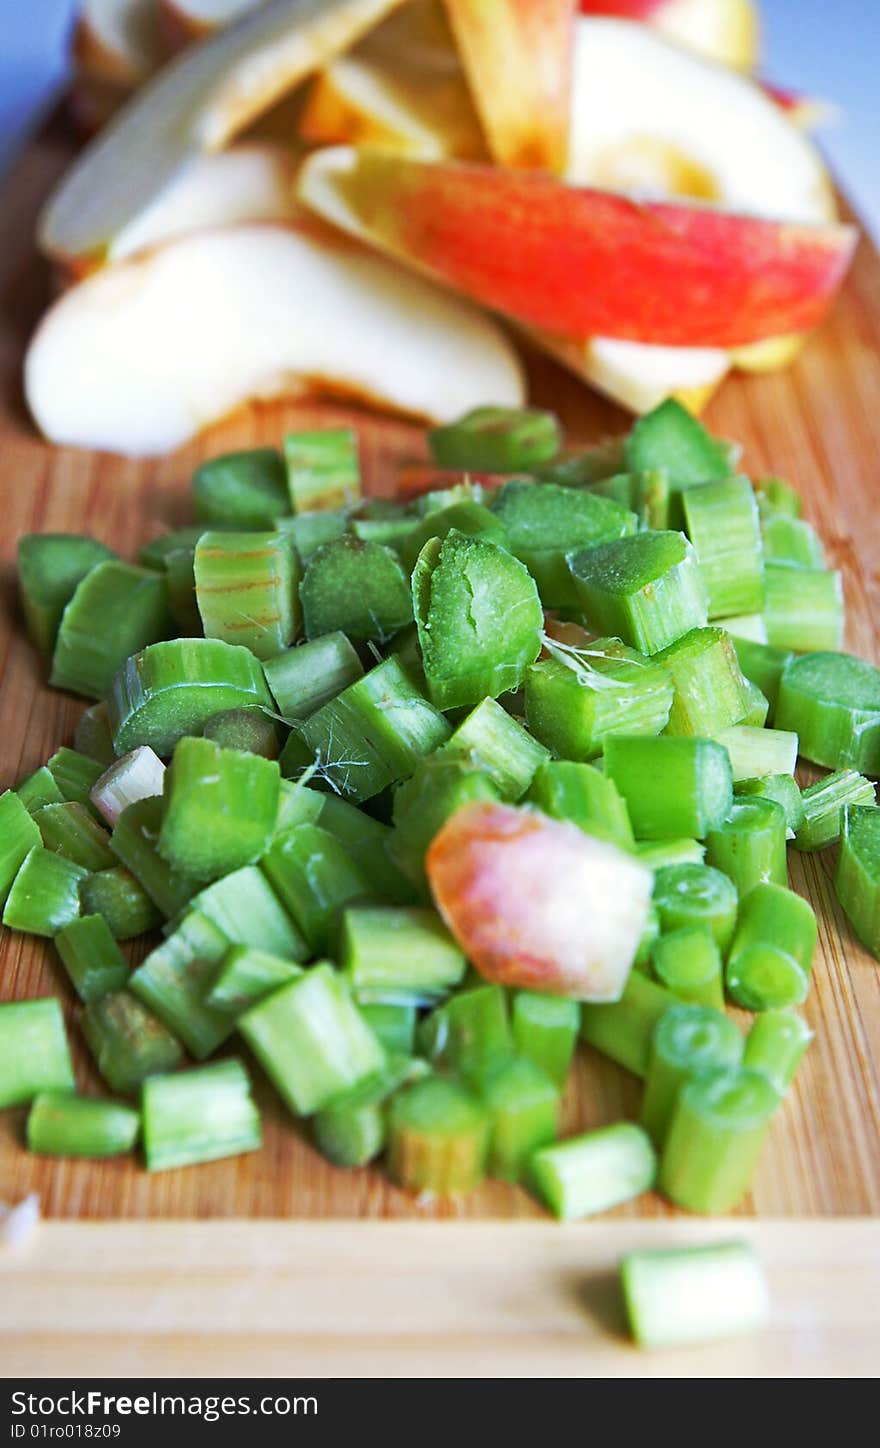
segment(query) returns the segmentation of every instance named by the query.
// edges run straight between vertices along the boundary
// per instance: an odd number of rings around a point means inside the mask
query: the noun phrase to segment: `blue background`
[[[760,0],[764,24],[764,74],[785,85],[819,95],[837,104],[841,113],[837,124],[824,130],[820,139],[839,178],[876,235],[880,239],[880,166],[876,156],[880,136],[880,0]],[[64,77],[66,37],[77,0],[0,0],[0,170],[8,164],[21,140],[49,106]]]

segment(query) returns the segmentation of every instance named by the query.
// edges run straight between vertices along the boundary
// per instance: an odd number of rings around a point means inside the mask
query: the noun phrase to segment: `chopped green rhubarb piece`
[[[486,698],[473,709],[454,731],[442,754],[459,758],[469,767],[484,770],[490,777],[501,798],[515,803],[526,793],[538,769],[549,757],[547,749],[535,739],[493,698]]]
[[[763,517],[779,514],[794,518],[800,517],[803,510],[802,500],[798,492],[787,482],[772,475],[755,480],[755,488]]]
[[[62,747],[53,754],[47,762],[46,767],[56,783],[65,801],[89,805],[90,801],[90,792],[104,770],[98,761],[69,748]]]
[[[205,997],[205,1003],[213,1009],[235,1016],[239,1015],[275,990],[301,975],[302,969],[292,962],[258,949],[234,944],[224,955]]]
[[[28,812],[32,815],[44,805],[64,802],[64,797],[53,776],[46,766],[43,766],[27,777],[16,786],[15,793]]]
[[[705,856],[705,846],[699,841],[689,838],[671,839],[636,843],[635,851],[640,861],[656,871],[668,866],[684,864],[701,864]]]
[[[316,510],[329,510],[352,505],[358,501],[361,489],[357,439],[353,429],[340,428],[292,433],[285,435],[284,445],[289,501],[295,514]]]
[[[765,642],[758,642],[737,636],[734,643],[741,671],[746,678],[758,687],[770,703],[768,718],[772,724],[776,721],[775,715],[783,671],[794,656],[790,650],[772,647]],[[726,624],[729,632],[731,620],[727,620]]]
[[[337,510],[301,512],[292,517],[279,518],[275,526],[277,531],[285,534],[291,539],[301,563],[304,568],[316,550],[324,544],[344,536],[349,530],[349,510],[344,508]]]
[[[145,1004],[178,1036],[196,1059],[205,1059],[227,1039],[234,1029],[234,1019],[207,1006],[205,993],[228,946],[227,939],[212,921],[195,910],[191,910],[175,931],[150,953],[130,978],[130,990]]]
[[[495,406],[483,406],[472,410],[456,421],[433,429],[428,434],[428,445],[433,461],[443,468],[461,468],[493,473],[508,473],[533,470],[553,461],[561,449],[560,423],[554,413],[533,408],[507,408]]]
[[[30,639],[43,654],[50,654],[54,648],[63,612],[82,580],[98,563],[114,559],[116,555],[107,546],[88,536],[60,533],[24,534],[18,541],[17,566],[21,605]]]
[[[726,984],[729,995],[739,1006],[756,1011],[799,1005],[806,997],[817,938],[816,917],[810,905],[797,894],[779,885],[764,883],[755,886],[742,901],[726,968]]]
[[[503,548],[508,549],[508,538],[502,521],[487,507],[473,499],[466,499],[429,511],[410,531],[400,545],[399,549],[401,561],[407,572],[411,573],[424,546],[431,539],[443,540],[454,530],[463,535],[490,541]]]
[[[703,739],[662,737],[648,738],[613,735],[605,739],[604,754],[605,773],[615,784],[626,802],[634,832],[637,839],[661,839],[673,836],[704,838],[725,819],[733,798],[732,778],[727,753],[719,744]]]
[[[514,993],[511,1004],[511,1026],[514,1048],[517,1054],[530,1060],[561,1090],[568,1076],[574,1054],[581,1017],[581,1008],[578,1002],[538,992],[521,990]]]
[[[307,942],[311,955],[328,951],[340,911],[354,901],[370,899],[372,892],[367,879],[335,837],[319,825],[303,823],[287,833],[273,844],[262,860],[261,867],[273,890],[291,916]]]
[[[666,727],[674,693],[673,679],[666,669],[615,639],[600,639],[583,648],[564,644],[545,636],[544,642],[549,658],[543,658],[527,670],[525,682],[525,713],[530,732],[549,749],[566,760],[588,761],[601,753],[604,741],[611,733],[657,735]]]
[[[300,590],[306,638],[310,641],[339,630],[351,638],[384,643],[413,620],[413,609],[408,577],[395,553],[384,545],[348,535],[322,545],[310,556]]]
[[[673,1202],[689,1211],[706,1214],[725,1213],[738,1205],[749,1189],[771,1116],[779,1104],[779,1096],[766,1077],[754,1070],[740,1067],[716,1069],[691,1078],[680,1090],[669,1128],[660,1165],[658,1189]]]
[[[91,872],[112,868],[115,863],[115,857],[109,846],[110,836],[83,804],[66,802],[42,806],[33,815],[45,847]]]
[[[158,852],[172,867],[199,880],[212,880],[258,860],[270,846],[278,816],[280,775],[277,762],[249,753],[224,747],[206,738],[185,737],[179,741],[165,776],[163,813],[158,840]]]
[[[194,558],[196,597],[205,636],[249,648],[259,659],[269,659],[290,644],[299,630],[298,586],[299,582],[299,563],[289,538],[279,532],[205,532],[196,546]]]
[[[113,762],[96,780],[90,791],[91,803],[104,821],[112,830],[128,805],[144,800],[162,795],[166,766],[148,746],[141,746]]]
[[[853,770],[843,770],[831,774],[803,790],[801,797],[803,817],[795,836],[795,847],[802,851],[818,850],[836,842],[842,833],[844,810],[850,805],[863,807],[875,805],[875,784]]]
[[[529,791],[528,801],[553,818],[571,821],[586,833],[612,842],[626,849],[634,849],[634,839],[626,804],[612,781],[598,769],[586,763],[548,759],[539,767]]]
[[[184,1059],[181,1044],[156,1015],[127,989],[106,995],[87,1006],[81,1018],[83,1034],[100,1074],[113,1091],[134,1096],[149,1076],[175,1070]]]
[[[279,809],[272,843],[277,843],[282,837],[302,823],[316,823],[328,797],[318,790],[309,788],[305,783],[282,778],[280,782],[279,801]]]
[[[250,1083],[246,1070],[239,1060],[232,1058],[193,1070],[162,1076],[153,1076],[144,1082],[142,1102],[144,1155],[148,1171],[164,1170],[228,1157],[259,1149],[262,1143],[259,1113],[252,1099]]]
[[[160,572],[166,568],[168,558],[172,553],[184,551],[192,553],[199,538],[207,529],[207,522],[192,523],[160,534],[141,547],[137,556],[137,563]]]
[[[674,695],[666,728],[669,735],[713,737],[721,730],[738,723],[744,718],[750,706],[747,682],[742,675],[732,641],[722,628],[708,627],[691,631],[654,657],[654,661],[667,669],[673,679]]]
[[[40,999],[0,1004],[0,1110],[28,1102],[43,1092],[52,1091],[72,1092],[75,1088],[73,1069],[60,1003],[55,999]]]
[[[393,830],[338,795],[313,793],[323,803],[315,822],[338,841],[367,883],[369,895],[389,904],[406,905],[415,903],[418,893],[396,862],[392,852]]]
[[[290,917],[259,867],[245,866],[205,887],[191,900],[191,909],[207,917],[231,943],[251,946],[292,960],[301,961],[308,957],[308,947],[296,924]]]
[[[443,825],[463,805],[480,800],[496,801],[501,797],[495,782],[487,770],[463,757],[458,759],[444,750],[420,760],[411,778],[400,785],[394,793],[393,812],[394,829],[390,846],[394,859],[424,895],[428,892],[425,858],[430,843]]]
[[[168,594],[169,606],[177,635],[185,637],[200,637],[204,632],[196,594],[195,563],[195,545],[187,549],[177,549],[168,554],[164,566],[164,571]]]
[[[713,736],[728,752],[734,781],[772,774],[794,774],[798,753],[798,735],[789,731],[740,724],[719,731]]]
[[[115,1102],[79,1097],[69,1092],[45,1092],[36,1097],[29,1111],[26,1130],[28,1150],[37,1154],[79,1158],[103,1158],[127,1153],[133,1149],[140,1131],[140,1111]]]
[[[479,985],[460,991],[431,1014],[423,1024],[421,1038],[430,1059],[443,1068],[452,1071],[471,1085],[478,1086],[498,1067],[513,1056],[513,1041],[505,992],[501,985]]]
[[[757,797],[736,798],[726,819],[706,836],[708,864],[727,875],[734,885],[741,901],[758,884],[770,882],[780,886],[787,885],[786,837],[787,831],[785,812],[775,801]]]
[[[640,1195],[653,1185],[657,1168],[656,1157],[649,1137],[641,1127],[628,1121],[618,1123],[539,1150],[532,1156],[530,1174],[535,1189],[554,1215],[564,1220],[575,1220],[602,1212]]]
[[[239,1018],[239,1028],[290,1110],[296,1115],[309,1115],[332,1104],[334,1100],[383,1071],[387,1060],[384,1050],[351,1000],[345,983],[328,963],[312,966],[302,977],[274,992]]]
[[[724,619],[724,628],[737,642],[738,647],[739,641],[767,646],[766,626],[762,614],[751,613],[749,614],[729,616]]]
[[[280,750],[278,732],[274,721],[258,706],[224,711],[208,720],[204,727],[203,737],[212,741],[224,749],[252,754],[268,760],[277,760]]]
[[[132,874],[167,919],[175,917],[188,903],[199,887],[199,882],[190,875],[173,867],[159,855],[158,844],[163,812],[161,798],[147,798],[129,805],[118,819],[110,840],[112,852]]]
[[[79,885],[89,872],[81,866],[43,846],[36,846],[29,851],[17,872],[7,895],[2,917],[3,924],[12,929],[51,938],[80,914]]]
[[[484,1175],[489,1147],[490,1123],[485,1107],[464,1088],[455,1082],[436,1077],[430,1077],[400,1091],[392,1100],[389,1115],[388,1169],[393,1180],[400,1186],[413,1191],[438,1195],[469,1191],[479,1184]]]
[[[785,814],[788,839],[792,837],[801,826],[804,816],[803,800],[800,789],[791,774],[783,773],[735,781],[734,787],[735,797],[758,797],[774,801],[781,806]]]
[[[850,805],[845,810],[840,853],[835,880],[835,887],[838,898],[860,941],[875,957],[880,958],[880,809]]]
[[[775,647],[804,653],[815,650],[838,650],[842,642],[844,623],[844,602],[842,576],[839,571],[807,568],[781,562],[768,562],[765,566],[765,599],[764,614],[769,644]]]
[[[606,1004],[585,1003],[582,1007],[580,1033],[582,1039],[635,1075],[645,1076],[653,1032],[658,1020],[669,1007],[678,1003],[674,995],[639,971],[632,971],[619,1001]]]
[[[589,624],[599,631],[618,636],[625,642],[647,654],[656,654],[695,627],[704,627],[707,621],[707,598],[695,551],[681,532],[662,531],[641,533],[570,554],[569,561],[578,596]]]
[[[712,1006],[691,1003],[673,1006],[660,1018],[652,1038],[640,1121],[659,1150],[663,1147],[681,1087],[691,1078],[713,1068],[739,1066],[743,1053],[743,1037],[734,1022]]]
[[[4,904],[13,881],[30,850],[41,845],[41,832],[19,795],[8,789],[0,797],[0,908]]]
[[[381,1154],[387,1139],[386,1114],[381,1103],[368,1101],[358,1104],[349,1104],[326,1108],[316,1114],[313,1120],[315,1143],[321,1154],[335,1165],[350,1169],[365,1166]]]
[[[522,1180],[534,1152],[556,1140],[558,1134],[559,1098],[556,1086],[533,1061],[525,1057],[517,1057],[494,1070],[484,1082],[482,1095],[490,1120],[489,1174],[499,1179],[514,1182]]]
[[[108,705],[116,752],[122,754],[140,744],[148,744],[161,756],[169,756],[179,738],[187,734],[199,734],[207,720],[225,709],[253,706],[273,707],[260,663],[249,649],[220,640],[191,638],[155,644],[128,658],[113,682]]]
[[[345,910],[341,928],[340,962],[351,990],[358,1002],[391,1002],[417,997],[427,1004],[443,997],[462,982],[466,968],[465,956],[434,910],[421,908],[353,907]]]
[[[682,495],[685,529],[695,549],[708,596],[709,618],[716,618],[761,611],[765,600],[764,573],[764,555],[757,503],[750,481],[745,477],[733,477],[689,487]]]
[[[780,726],[798,732],[800,753],[807,759],[833,769],[853,769],[872,776],[880,775],[880,671],[869,663],[845,654],[823,652],[789,660],[782,674],[776,720]]]
[[[390,1004],[383,1002],[374,1002],[360,1005],[361,1014],[387,1053],[408,1056],[414,1052],[417,1008],[413,1003]]]
[[[64,927],[55,938],[56,947],[69,977],[81,1000],[87,1004],[123,986],[129,977],[129,966],[102,915],[94,914],[77,918]]]
[[[63,613],[54,650],[50,682],[54,687],[100,699],[107,695],[116,673],[136,651],[167,637],[171,625],[165,580],[152,570],[111,559],[96,565],[80,582]]]
[[[429,697],[441,709],[476,705],[487,696],[495,697],[521,687],[528,665],[534,662],[540,650],[543,613],[536,586],[525,566],[505,550],[482,538],[469,538],[453,529],[444,540],[429,540],[420,555],[412,577],[413,603]]]
[[[279,713],[289,722],[305,719],[363,676],[364,670],[356,651],[344,633],[332,630],[264,661],[264,673]]]
[[[116,864],[112,869],[99,871],[80,881],[80,894],[81,910],[84,915],[98,914],[104,918],[115,940],[126,940],[145,933],[159,924],[162,919],[162,912],[130,871]]]
[[[666,934],[696,926],[704,926],[709,929],[722,955],[726,953],[733,935],[737,913],[737,890],[725,873],[708,865],[693,863],[683,863],[661,867],[655,877],[653,902],[658,912],[662,932]]]
[[[769,701],[757,686],[749,680],[745,680],[746,689],[749,702],[748,709],[741,722],[745,725],[761,728],[767,724],[769,712]]]
[[[657,980],[680,1000],[689,1003],[723,1009],[724,991],[721,955],[714,935],[708,925],[691,925],[661,935],[654,941],[651,952],[652,967]]]
[[[752,1247],[747,1242],[728,1242],[696,1247],[644,1250],[631,1253],[621,1262],[621,1277],[630,1329],[637,1344],[651,1349],[695,1345],[757,1332],[769,1316],[769,1292],[765,1276]]]
[[[742,1065],[759,1072],[768,1079],[780,1096],[785,1095],[796,1073],[801,1060],[813,1037],[813,1033],[802,1017],[789,1010],[768,1010],[756,1017],[746,1038]]]
[[[680,402],[670,398],[637,421],[626,440],[624,451],[627,466],[633,470],[660,468],[667,470],[679,488],[727,477],[732,471],[730,444],[714,438]]]
[[[536,473],[540,480],[564,485],[570,487],[585,487],[621,472],[625,466],[625,439],[614,437],[583,450],[562,455],[551,464],[544,466]]]
[[[636,514],[611,500],[586,491],[549,483],[536,483],[527,479],[517,479],[504,484],[492,498],[492,510],[503,526],[510,551],[526,565],[536,582],[544,606],[548,608],[577,607],[577,599],[567,562],[567,554],[574,548],[588,548],[635,532],[638,525]]]
[[[825,567],[825,555],[820,539],[810,524],[800,518],[792,517],[782,513],[765,511],[761,519],[761,529],[765,558],[772,562],[785,562],[803,567],[821,569]]]
[[[277,449],[265,447],[224,454],[207,461],[194,472],[191,483],[196,516],[202,523],[219,524],[242,529],[272,528],[278,517],[290,511],[286,485],[286,470],[280,453]]]

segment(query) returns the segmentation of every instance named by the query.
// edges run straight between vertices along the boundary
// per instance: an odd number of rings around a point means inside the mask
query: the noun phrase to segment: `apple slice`
[[[662,346],[597,337],[580,342],[530,329],[530,334],[540,347],[599,391],[629,410],[639,414],[651,411],[667,398],[673,397],[695,414],[703,409],[731,367],[732,356],[722,349]]]
[[[167,48],[174,53],[192,43],[205,39],[264,2],[264,0],[159,0],[159,23]]]
[[[577,0],[445,0],[447,11],[493,157],[500,165],[561,171],[566,163],[570,114],[573,24]]]
[[[158,0],[83,0],[77,16],[72,42],[72,51],[75,68],[82,75],[124,92],[135,88],[159,65],[161,56],[157,10]]]
[[[753,69],[759,58],[760,24],[757,10],[751,0],[580,0],[580,10],[586,14],[606,16],[649,23],[680,45],[721,63],[745,71]]]
[[[323,217],[392,256],[520,322],[572,338],[601,336],[666,345],[727,348],[811,328],[824,317],[846,270],[856,238],[852,228],[834,225],[799,226],[692,206],[636,201],[609,192],[569,187],[542,175],[460,163],[428,163],[372,148],[337,148],[320,151],[308,159],[300,174],[299,197]]]
[[[517,407],[523,399],[522,374],[514,349],[496,325],[479,312],[307,218],[303,226],[245,226],[193,233],[134,259],[99,270],[63,295],[44,317],[30,345],[25,364],[26,397],[39,428],[53,442],[145,455],[171,450],[248,399],[309,392],[339,393],[436,421],[448,421],[485,402]]]
[[[40,220],[39,239],[44,252],[61,262],[103,256],[115,236],[147,209],[194,155],[219,149],[296,84],[350,44],[392,10],[400,0],[270,0],[207,41],[185,52],[162,70],[80,156],[51,197]]]
[[[298,132],[310,144],[371,143],[390,145],[402,151],[437,158],[448,156],[470,159],[485,159],[486,147],[441,0],[411,0],[362,40],[353,52],[327,66],[313,82]]]

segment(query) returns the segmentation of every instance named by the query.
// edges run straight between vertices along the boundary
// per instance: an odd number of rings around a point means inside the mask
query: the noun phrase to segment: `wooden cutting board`
[[[0,635],[0,787],[11,785],[69,739],[83,703],[45,688],[45,668],[24,637],[15,609],[14,555],[17,536],[29,530],[88,530],[129,556],[150,536],[189,519],[188,477],[201,458],[235,447],[277,442],[286,428],[353,423],[359,428],[367,485],[382,489],[389,459],[420,453],[419,429],[342,405],[284,404],[248,408],[173,457],[143,462],[49,446],[37,439],[24,412],[20,384],[21,351],[48,294],[48,279],[33,250],[34,217],[43,195],[72,155],[64,134],[49,132],[33,145],[5,187],[0,213],[0,471],[4,613]],[[745,444],[744,466],[753,474],[773,472],[796,482],[835,566],[844,568],[848,614],[846,647],[875,661],[880,535],[875,487],[880,449],[880,258],[865,241],[832,321],[786,374],[728,381],[707,415],[712,428]],[[791,852],[792,883],[820,913],[820,943],[806,1015],[817,1036],[786,1107],[777,1118],[744,1214],[787,1216],[856,1215],[880,1211],[880,967],[857,946],[833,897],[833,851],[810,857]],[[323,1162],[260,1079],[266,1143],[260,1154],[150,1177],[134,1160],[99,1164],[38,1160],[21,1149],[22,1117],[11,1112],[0,1114],[0,1200],[37,1190],[47,1213],[57,1217],[507,1217],[541,1216],[526,1192],[493,1183],[459,1201],[426,1205],[391,1187],[378,1169],[346,1173]],[[3,931],[0,941],[0,1000],[59,994],[64,1001],[82,1089],[99,1086],[78,1038],[75,1004],[50,945]],[[564,1103],[567,1130],[586,1129],[638,1111],[639,1083],[612,1064],[584,1051]],[[532,396],[561,412],[572,440],[589,441],[626,428],[627,417],[550,363],[531,358]],[[659,1198],[648,1196],[619,1211],[623,1217],[674,1215]]]

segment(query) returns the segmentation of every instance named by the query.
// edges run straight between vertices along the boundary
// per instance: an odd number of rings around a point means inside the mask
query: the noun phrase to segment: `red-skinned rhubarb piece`
[[[549,818],[535,810],[479,801],[460,808],[434,837],[425,864],[436,906],[476,969],[491,982],[590,1001],[615,1001],[621,996],[647,916],[653,880],[651,871],[615,846],[591,837],[571,824]]]
[[[572,338],[595,336],[690,347],[734,347],[810,329],[823,319],[847,269],[855,244],[855,231],[847,226],[782,223],[695,206],[642,202],[592,188],[570,188],[546,176],[462,163],[427,163],[372,149],[338,147],[319,152],[306,163],[300,177],[299,198],[330,221],[415,268],[513,319]]]
[[[573,51],[573,23],[578,0],[445,0],[447,12],[493,158],[501,165],[559,172],[564,169],[567,154]]]

